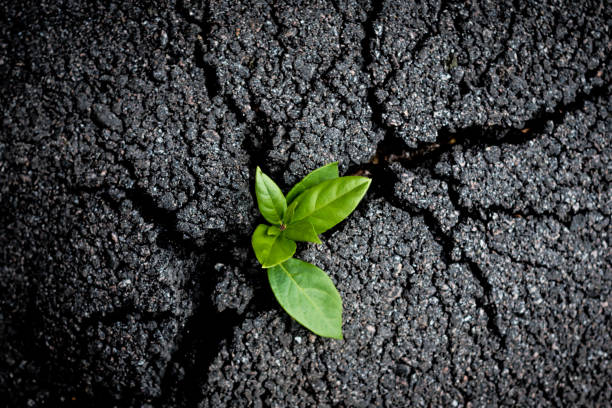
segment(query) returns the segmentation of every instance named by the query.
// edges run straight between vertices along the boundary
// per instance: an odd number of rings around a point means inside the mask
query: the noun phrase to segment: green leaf
[[[268,270],[268,276],[270,285],[277,300],[285,311],[298,322],[319,336],[342,339],[342,300],[332,281],[323,270],[311,264],[297,259],[292,258]]]
[[[295,223],[289,224],[286,228],[283,233],[286,238],[296,241],[311,242],[321,244],[321,242],[312,224],[306,220],[302,220]]]
[[[319,184],[324,181],[334,179],[339,177],[338,162],[334,162],[326,165],[315,170],[310,173],[294,186],[289,192],[286,197],[287,203],[289,204],[304,191]]]
[[[356,176],[347,176],[325,181],[305,191],[295,200],[296,206],[291,220],[291,224],[303,220],[310,222],[314,227],[316,233],[319,234],[333,227],[349,215],[356,207],[367,191],[372,179]]]
[[[262,172],[260,168],[257,166],[255,181],[255,190],[259,209],[264,218],[269,222],[273,224],[281,224],[287,205],[284,195],[276,183],[272,179]]]
[[[260,224],[253,233],[252,238],[252,246],[256,256],[263,268],[269,268],[287,260],[296,252],[296,243],[288,239],[281,234],[279,228],[275,226],[269,226],[264,224]]]

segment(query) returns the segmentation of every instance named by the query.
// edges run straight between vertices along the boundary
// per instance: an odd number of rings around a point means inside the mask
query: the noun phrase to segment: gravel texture
[[[604,9],[604,3],[596,1],[554,2],[487,1],[464,3],[420,1],[416,2],[388,1],[379,5],[373,25],[371,72],[376,89],[374,93],[385,125],[394,128],[409,146],[416,147],[418,142],[434,142],[441,128],[456,129],[475,125],[520,127],[540,111],[549,111],[559,103],[571,103],[579,92],[588,92],[595,86],[601,86],[608,59],[610,15]]]
[[[235,1],[83,2],[68,1],[0,2],[0,104],[3,108],[0,146],[0,398],[8,406],[262,407],[309,406],[608,406],[612,400],[612,250],[612,161],[611,8],[604,2],[491,2],[317,1],[313,2]],[[253,188],[255,166],[259,165],[286,189],[311,170],[330,161],[339,161],[342,173],[372,176],[372,189],[350,218],[323,236],[323,245],[300,244],[297,256],[327,271],[343,296],[344,342],[315,337],[287,316],[277,304],[250,248],[250,235],[258,217]]]
[[[352,2],[335,2],[319,1],[309,2],[307,7],[300,7],[298,2],[258,2],[254,4],[231,1],[210,2],[209,8],[211,31],[207,44],[210,52],[207,56],[208,63],[214,67],[221,91],[226,93],[247,121],[258,123],[261,143],[267,146],[262,158],[274,173],[278,173],[288,185],[292,185],[312,169],[333,161],[339,161],[341,170],[368,161],[385,134],[372,119],[373,113],[368,101],[368,91],[371,87],[370,74],[362,68],[366,62],[361,44],[366,37],[364,24],[370,6]]]

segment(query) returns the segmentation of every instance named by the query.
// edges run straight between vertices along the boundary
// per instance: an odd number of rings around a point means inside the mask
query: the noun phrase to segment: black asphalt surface
[[[0,104],[2,111],[0,142],[0,400],[5,406],[230,407],[572,406],[605,407],[612,401],[612,85],[610,74],[612,7],[608,1],[511,2],[359,1],[131,1],[52,1],[0,1]],[[322,245],[300,245],[297,256],[327,270],[344,300],[344,341],[318,338],[296,323],[278,306],[250,247],[250,234],[260,219],[254,199],[254,170],[259,165],[286,190],[312,169],[339,160],[341,173],[373,177],[372,189],[350,218],[324,235]]]

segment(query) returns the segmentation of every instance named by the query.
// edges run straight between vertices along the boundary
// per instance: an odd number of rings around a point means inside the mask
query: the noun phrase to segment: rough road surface
[[[0,1],[0,104],[3,110],[0,143],[0,397],[8,406],[263,407],[471,406],[608,406],[612,400],[612,84],[610,74],[612,8],[607,1],[311,1],[38,1]],[[324,245],[301,245],[298,256],[325,269],[337,285],[344,302],[344,342],[318,338],[291,320],[278,306],[250,249],[250,234],[258,218],[253,189],[255,165],[259,165],[286,189],[314,168],[338,159],[342,173],[372,176],[373,188],[351,218],[324,235]]]

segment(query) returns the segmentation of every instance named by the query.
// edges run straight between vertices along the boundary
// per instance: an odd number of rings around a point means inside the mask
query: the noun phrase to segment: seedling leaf
[[[324,181],[334,179],[339,177],[338,162],[334,162],[326,165],[315,170],[310,173],[294,186],[289,192],[286,197],[287,203],[289,204],[303,192],[310,188],[315,186]]]
[[[323,233],[337,224],[344,219],[356,208],[368,189],[372,179],[356,176],[348,176],[325,181],[303,192],[295,201],[296,207],[290,222],[293,223],[303,220],[310,222],[314,227],[316,234]]]
[[[297,259],[291,258],[283,263],[268,269],[268,277],[273,292],[277,300],[286,312],[298,322],[316,334],[325,337],[342,339],[342,300],[332,281],[319,267]]]
[[[253,233],[252,238],[252,246],[256,256],[263,268],[269,268],[289,259],[296,252],[296,243],[288,239],[281,233],[279,228],[275,226],[269,226],[264,224],[260,224]]]
[[[285,237],[294,241],[311,242],[321,244],[319,237],[318,237],[312,224],[306,220],[302,220],[288,225],[284,232]]]
[[[255,180],[255,189],[259,210],[265,219],[272,224],[280,225],[285,213],[287,207],[287,203],[283,194],[277,184],[258,167],[257,166]]]

